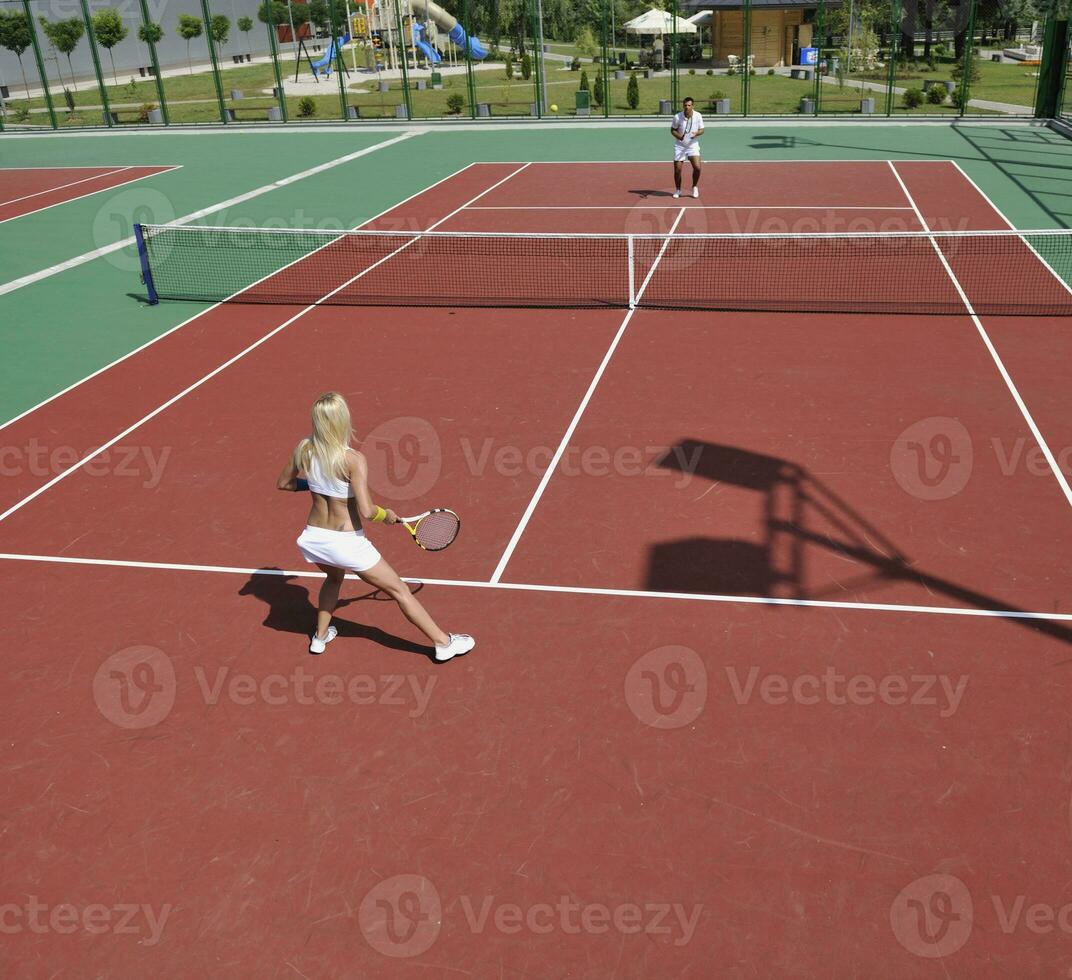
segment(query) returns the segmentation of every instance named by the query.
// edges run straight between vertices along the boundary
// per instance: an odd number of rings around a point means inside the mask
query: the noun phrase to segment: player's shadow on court
[[[667,190],[651,189],[634,189],[627,192],[643,199],[651,197],[668,198],[673,196],[673,192]]]
[[[654,545],[650,552],[646,587],[647,591],[766,597],[779,599],[852,601],[853,592],[903,582],[922,587],[934,598],[925,604],[941,605],[941,598],[979,609],[1023,612],[1005,601],[922,570],[873,524],[821,481],[794,462],[729,446],[684,439],[659,460],[658,467],[685,474],[684,460],[696,468],[690,475],[715,485],[756,493],[761,515],[755,540],[693,536]],[[807,560],[818,553],[836,556],[858,572],[844,575],[828,587],[808,587]],[[1072,644],[1072,630],[1049,619],[1015,619],[1022,626]],[[718,497],[710,492],[711,507],[718,508]]]
[[[266,604],[267,610],[263,623],[265,627],[281,632],[292,633],[308,640],[316,626],[316,594],[320,585],[320,579],[308,579],[312,584],[311,589],[294,581],[295,576],[277,574],[280,569],[267,567],[251,576],[238,593],[242,596],[253,596]],[[367,640],[389,649],[420,655],[434,661],[434,648],[430,645],[423,646],[375,627],[354,622],[340,617],[339,612],[350,605],[380,601],[394,603],[389,597],[359,584],[363,592],[357,596],[345,597],[345,589],[332,622],[338,631],[338,637],[327,651],[336,654],[347,652],[345,645],[339,646],[340,642],[349,639]],[[419,591],[420,586],[414,586],[414,591]],[[354,584],[348,581],[347,585],[352,588]]]

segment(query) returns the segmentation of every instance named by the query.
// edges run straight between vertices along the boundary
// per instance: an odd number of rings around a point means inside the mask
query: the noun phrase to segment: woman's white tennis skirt
[[[306,526],[296,542],[306,562],[324,564],[357,572],[362,572],[372,568],[382,559],[380,553],[363,532],[354,530],[338,531]]]

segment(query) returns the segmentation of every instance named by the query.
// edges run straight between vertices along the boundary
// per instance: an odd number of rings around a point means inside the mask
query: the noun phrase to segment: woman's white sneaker
[[[324,652],[327,644],[331,642],[337,635],[337,629],[333,626],[329,626],[324,638],[319,638],[316,633],[313,634],[310,644],[310,652],[314,654],[319,654]]]
[[[475,647],[475,640],[472,636],[465,634],[456,634],[450,633],[448,637],[448,643],[444,645],[435,644],[435,661],[440,662],[446,662],[454,657],[466,654]]]

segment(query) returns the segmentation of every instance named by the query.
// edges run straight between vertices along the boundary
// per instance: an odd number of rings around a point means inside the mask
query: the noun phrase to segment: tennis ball
[[[550,108],[552,112],[556,112],[557,114],[558,108],[557,104],[552,104]]]

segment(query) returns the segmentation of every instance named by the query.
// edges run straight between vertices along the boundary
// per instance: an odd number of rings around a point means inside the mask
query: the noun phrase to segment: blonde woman
[[[472,636],[444,633],[392,567],[381,556],[362,529],[361,520],[394,524],[400,520],[394,511],[373,504],[368,487],[367,463],[364,455],[349,446],[353,435],[349,408],[341,395],[333,391],[320,396],[312,408],[312,434],[298,444],[277,480],[277,489],[290,491],[309,490],[313,499],[305,528],[296,543],[306,561],[315,564],[327,575],[318,600],[317,628],[311,639],[310,652],[321,654],[338,632],[331,622],[346,571],[353,571],[364,581],[396,600],[404,616],[434,643],[436,661],[443,662],[470,651],[476,645]]]

